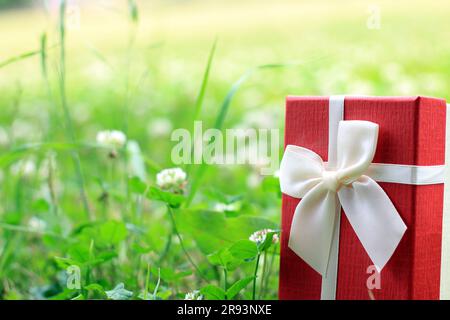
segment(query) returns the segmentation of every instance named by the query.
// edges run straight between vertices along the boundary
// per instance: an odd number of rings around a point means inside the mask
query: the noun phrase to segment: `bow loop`
[[[280,186],[283,193],[296,198],[303,198],[309,190],[319,183],[320,183],[324,166],[323,162],[319,155],[308,149],[292,145],[288,145],[280,165]]]
[[[369,167],[373,159],[376,150],[378,135],[378,125],[368,121],[340,121],[339,125],[337,141],[337,168],[339,181],[344,184],[348,184],[358,179]]]

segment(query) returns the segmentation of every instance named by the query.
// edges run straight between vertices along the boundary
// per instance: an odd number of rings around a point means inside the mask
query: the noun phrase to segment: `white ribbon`
[[[282,192],[296,198],[302,198],[295,211],[290,231],[289,247],[315,270],[324,276],[326,276],[336,216],[336,202],[339,201],[349,221],[366,251],[379,272],[391,257],[406,230],[406,226],[390,200],[381,187],[373,179],[363,174],[369,167],[375,153],[378,134],[378,124],[366,121],[340,121],[337,137],[337,169],[328,171],[323,161],[317,154],[310,150],[298,146],[288,145],[280,166],[280,183]]]
[[[341,204],[351,225],[376,268],[381,271],[392,255],[406,230],[406,226],[385,192],[375,181],[419,185],[443,183],[445,166],[421,166],[371,163],[376,149],[378,133],[378,124],[366,121],[343,121],[344,96],[332,96],[329,103],[329,134],[328,163],[326,163],[314,152],[305,148],[291,145],[287,145],[280,167],[280,183],[282,192],[296,198],[302,198],[295,211],[290,232],[289,247],[306,262],[323,276],[321,299],[334,299],[336,295],[337,267],[339,235],[339,227]]]

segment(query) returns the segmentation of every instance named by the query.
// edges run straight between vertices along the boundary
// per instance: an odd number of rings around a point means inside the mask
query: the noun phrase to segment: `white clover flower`
[[[47,223],[43,220],[37,217],[34,216],[30,218],[28,222],[28,226],[31,231],[39,233],[43,233],[47,227]]]
[[[187,174],[180,168],[171,168],[169,169],[165,169],[158,173],[156,177],[156,181],[158,186],[163,190],[167,190],[175,192],[182,192],[187,184],[186,178],[187,180]]]
[[[393,83],[397,82],[399,78],[401,78],[403,71],[400,65],[399,65],[395,63],[389,63],[382,66],[382,73],[387,80],[392,83]]]
[[[265,229],[254,232],[249,238],[249,240],[256,243],[256,244],[260,244],[264,242],[268,233],[273,232],[275,232],[275,230],[271,229]],[[273,234],[272,243],[274,243],[275,244],[279,242],[279,237],[277,233]]]
[[[41,179],[48,179],[50,175],[56,171],[56,153],[52,152],[49,152],[41,163],[38,172],[38,174]]]
[[[262,180],[262,176],[255,172],[252,172],[248,175],[247,180],[247,186],[250,188],[255,188],[259,186],[261,184]]]
[[[21,160],[12,165],[10,169],[12,175],[16,176],[29,177],[35,174],[36,172],[36,165],[34,161],[30,159],[26,159],[28,160]]]
[[[221,212],[232,211],[236,211],[237,209],[237,205],[234,203],[229,204],[221,203],[216,203],[214,208],[216,212],[217,211]]]
[[[73,119],[78,123],[84,123],[88,121],[91,117],[91,112],[89,106],[88,106],[84,104],[80,104],[76,106],[78,107],[73,108],[72,115]]]
[[[133,296],[133,292],[126,289],[123,283],[119,283],[116,287],[111,290],[105,292],[108,298],[112,300],[128,300]]]
[[[146,181],[147,177],[144,158],[138,142],[133,140],[129,140],[127,144],[127,152],[129,160],[128,164],[129,166],[128,170],[131,176],[135,176],[139,177],[142,181]]]
[[[279,178],[280,176],[280,170],[279,169],[275,171],[273,175],[275,178]]]
[[[194,291],[186,293],[184,300],[203,300],[203,294],[202,296],[198,290],[194,290]]]
[[[352,81],[348,86],[348,92],[352,92],[352,94],[357,95],[372,95],[373,93],[373,88],[370,83],[362,80],[355,80],[357,81]]]
[[[40,135],[41,131],[37,129],[34,125],[26,120],[21,119],[17,119],[12,123],[11,128],[12,138],[15,140],[26,140],[32,138],[38,140]]]
[[[172,123],[169,119],[165,118],[156,118],[148,125],[147,129],[147,133],[152,136],[165,136],[169,134],[172,131],[173,127]]]
[[[9,137],[7,132],[4,128],[0,126],[0,147],[8,145],[9,141]]]
[[[86,67],[83,71],[84,74],[86,78],[96,83],[101,82],[105,83],[111,79],[112,74],[111,70],[108,66],[107,64],[98,61],[91,64]]]
[[[280,112],[274,110],[270,108],[264,108],[266,109],[255,110],[245,116],[241,125],[244,128],[271,129],[278,128],[277,124],[281,116]]]
[[[103,146],[108,147],[114,149],[119,149],[123,147],[125,145],[126,141],[126,136],[123,132],[116,130],[104,130],[106,131],[102,131],[98,132],[96,137],[97,143]]]
[[[414,94],[412,93],[416,91],[416,84],[412,81],[406,78],[402,78],[404,79],[399,79],[397,83],[394,86],[395,90],[401,94],[402,95],[409,95]]]

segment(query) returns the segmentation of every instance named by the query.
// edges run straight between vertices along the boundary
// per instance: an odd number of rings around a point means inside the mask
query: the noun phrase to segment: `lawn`
[[[450,69],[450,2],[445,0],[425,1],[339,1],[199,0],[143,1],[110,0],[106,1],[68,1],[63,11],[58,1],[47,1],[47,8],[39,0],[36,6],[0,10],[0,299],[178,299],[202,297],[206,299],[277,299],[279,234],[281,199],[276,175],[261,175],[259,164],[211,165],[178,165],[173,163],[171,133],[178,128],[193,130],[194,120],[201,120],[204,128],[231,129],[235,128],[280,129],[278,154],[282,153],[284,98],[288,95],[327,95],[343,93],[375,95],[425,95],[447,98],[450,91],[448,76]],[[157,176],[163,169],[181,167],[178,171]],[[267,234],[253,234],[262,229],[271,229]]]

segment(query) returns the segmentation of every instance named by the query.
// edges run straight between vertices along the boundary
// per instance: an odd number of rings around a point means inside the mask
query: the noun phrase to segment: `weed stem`
[[[60,65],[59,84],[61,100],[61,103],[65,119],[66,129],[66,133],[71,143],[75,144],[76,141],[73,123],[68,106],[66,90],[66,75],[65,68],[66,64],[65,53],[65,21],[66,1],[62,0],[60,3],[60,21],[59,25],[60,47]],[[71,153],[72,159],[74,163],[75,169],[80,190],[80,194],[84,208],[88,218],[92,220],[92,218],[85,190],[80,158],[78,152],[74,150]]]
[[[264,251],[263,264],[261,277],[260,282],[260,287],[259,298],[260,300],[263,293],[264,283],[266,273],[267,265],[267,251],[268,250]]]
[[[185,255],[188,260],[202,279],[206,281],[206,278],[205,278],[200,270],[187,251],[184,245],[182,238],[177,229],[175,220],[173,214],[172,208],[169,205],[168,208],[169,215],[171,219],[173,227],[173,230],[179,240],[181,248]]]
[[[227,273],[228,273],[226,268],[224,268],[224,286],[225,296],[227,299],[227,293],[226,295],[227,289]]]
[[[256,261],[255,269],[254,274],[253,285],[252,300],[255,300],[256,294],[256,288],[257,276],[259,265],[260,258],[261,254],[259,253],[258,253]]]
[[[173,233],[173,226],[172,229],[168,236],[167,241],[166,239],[166,244],[164,248],[163,252],[162,252],[158,262],[158,264],[160,267],[162,262],[163,262],[167,255],[170,250],[171,245],[172,241]]]

